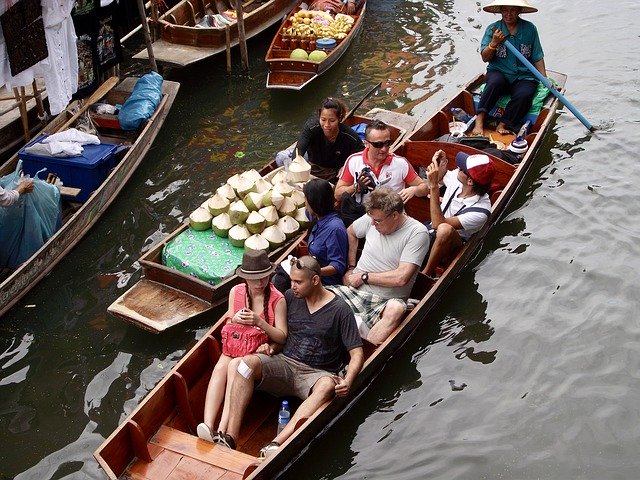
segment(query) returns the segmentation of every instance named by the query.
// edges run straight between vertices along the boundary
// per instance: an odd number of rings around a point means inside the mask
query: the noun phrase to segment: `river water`
[[[548,0],[533,2],[541,11],[528,16],[539,28],[548,68],[568,74],[567,97],[598,130],[592,134],[563,108],[520,192],[471,263],[416,332],[386,366],[358,401],[282,475],[294,479],[432,478],[461,479],[638,479],[640,426],[640,327],[637,313],[640,260],[640,211],[637,193],[640,110],[640,27],[636,0],[612,2]],[[249,43],[251,73],[243,76],[234,50],[234,73],[226,75],[224,57],[165,75],[183,85],[159,139],[121,196],[84,240],[35,288],[1,320],[0,337],[0,478],[40,479],[105,478],[91,454],[220,314],[196,320],[157,337],[113,318],[106,311],[107,306],[139,278],[138,256],[176,226],[227,177],[240,169],[264,164],[275,151],[293,141],[302,122],[326,95],[343,95],[352,105],[379,80],[386,83],[362,108],[396,108],[419,117],[431,112],[483,67],[477,51],[483,29],[495,16],[480,11],[480,3],[467,0],[432,1],[370,0],[364,28],[342,61],[303,93],[267,92],[264,56],[271,32]]]

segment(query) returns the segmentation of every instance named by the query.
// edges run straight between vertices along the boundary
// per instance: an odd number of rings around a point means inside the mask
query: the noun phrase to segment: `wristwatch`
[[[361,278],[364,284],[368,284],[369,277],[369,273],[368,272],[364,272],[363,274],[362,272]]]

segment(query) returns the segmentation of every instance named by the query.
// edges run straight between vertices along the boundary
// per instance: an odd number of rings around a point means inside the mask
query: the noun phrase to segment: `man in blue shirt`
[[[502,14],[502,19],[491,24],[486,30],[481,43],[481,56],[483,61],[488,63],[485,88],[481,96],[477,110],[477,117],[473,131],[473,135],[484,135],[484,123],[486,114],[493,108],[500,97],[508,93],[512,96],[504,111],[495,130],[500,134],[519,131],[523,118],[529,110],[538,85],[537,78],[503,45],[507,39],[523,56],[529,60],[542,75],[546,77],[546,71],[543,52],[536,27],[531,23],[520,18],[519,14],[537,12],[536,8],[529,5],[526,0],[495,0],[482,9],[488,12]]]

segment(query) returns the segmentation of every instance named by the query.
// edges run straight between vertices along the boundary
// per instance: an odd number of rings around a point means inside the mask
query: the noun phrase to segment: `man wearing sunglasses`
[[[406,310],[406,301],[409,297],[420,267],[428,251],[429,245],[429,237],[426,226],[405,214],[403,201],[400,194],[384,187],[380,187],[372,192],[365,200],[365,206],[367,213],[351,224],[347,230],[349,245],[348,257],[349,267],[343,278],[344,285],[327,287],[343,298],[362,322],[361,331],[371,343],[380,344],[394,331],[401,321]],[[359,242],[363,237],[365,241],[360,258],[356,261]]]
[[[365,128],[365,148],[363,152],[352,154],[347,160],[335,188],[335,199],[339,201],[344,193],[351,195],[358,193],[363,197],[369,192],[379,186],[384,186],[399,193],[404,203],[414,196],[422,197],[428,195],[428,188],[426,184],[407,160],[403,157],[390,153],[391,139],[391,133],[388,126],[380,120],[375,120]]]

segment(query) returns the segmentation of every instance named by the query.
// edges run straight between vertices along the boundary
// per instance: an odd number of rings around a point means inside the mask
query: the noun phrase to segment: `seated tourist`
[[[427,264],[423,270],[426,275],[433,276],[437,266],[450,257],[470,236],[481,228],[491,214],[491,205],[488,193],[495,171],[494,165],[489,157],[483,154],[469,155],[459,151],[456,156],[457,169],[448,172],[446,154],[441,150],[437,150],[427,168],[427,174],[430,191],[430,208],[431,224],[429,228],[432,244]],[[439,184],[442,180],[446,189],[441,203],[439,196]]]
[[[234,373],[230,398],[224,407],[229,409],[229,420],[224,437],[229,445],[233,446],[238,437],[243,416],[255,388],[265,391],[277,396],[296,396],[303,400],[283,430],[261,450],[260,456],[264,458],[275,452],[283,442],[291,436],[298,421],[312,416],[320,406],[335,396],[346,396],[363,365],[364,357],[361,340],[353,314],[346,303],[323,286],[320,280],[320,264],[308,255],[292,261],[291,275],[292,289],[286,292],[288,335],[282,353],[272,354],[268,352],[245,356]],[[345,358],[349,359],[345,374]]]
[[[365,338],[375,344],[382,343],[399,324],[406,310],[406,303],[429,247],[429,237],[426,227],[421,223],[405,214],[403,200],[400,194],[384,186],[374,190],[365,200],[365,206],[367,213],[353,223],[347,230],[349,238],[349,266],[344,276],[344,285],[328,287],[344,299],[370,330]],[[361,255],[356,264],[356,257],[359,241],[363,237],[365,241]]]
[[[249,250],[243,256],[242,264],[236,270],[236,276],[245,279],[244,283],[234,286],[229,293],[228,322],[222,329],[222,343],[223,353],[219,358],[214,368],[207,390],[204,412],[204,422],[197,426],[198,437],[211,442],[224,443],[228,441],[224,436],[228,419],[224,409],[218,428],[213,428],[223,402],[228,400],[230,385],[227,380],[230,371],[232,376],[237,368],[239,361],[238,357],[255,352],[268,352],[273,347],[268,343],[284,344],[287,336],[286,303],[283,296],[270,281],[270,276],[275,267],[270,261],[265,251],[258,252]]]

